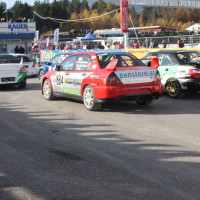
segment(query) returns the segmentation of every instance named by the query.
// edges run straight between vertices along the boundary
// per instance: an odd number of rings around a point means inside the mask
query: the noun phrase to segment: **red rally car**
[[[63,61],[60,65],[56,66],[55,71],[51,71],[45,74],[42,79],[42,93],[45,99],[50,100],[54,99],[59,96],[64,97],[71,98],[83,101],[85,107],[89,110],[96,110],[101,108],[102,103],[105,103],[109,101],[124,100],[133,100],[139,105],[143,105],[150,104],[155,99],[161,97],[163,91],[159,73],[157,69],[158,65],[158,61],[157,58],[153,58],[150,67],[145,66],[142,61],[138,59],[130,53],[122,51],[115,52],[97,51],[91,52],[81,52],[72,54]]]

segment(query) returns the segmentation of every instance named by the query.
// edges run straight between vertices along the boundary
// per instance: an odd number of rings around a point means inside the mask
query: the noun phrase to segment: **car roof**
[[[103,50],[93,50],[95,51],[91,51],[77,52],[73,53],[70,55],[84,54],[130,54],[128,55],[132,54],[126,51],[117,51]]]
[[[191,50],[157,50],[159,51],[154,51],[150,53],[185,53],[189,52],[190,53],[194,52],[195,53],[199,53],[200,55],[200,52],[199,51]]]
[[[15,57],[13,55],[7,54],[0,54],[1,58],[3,56]]]

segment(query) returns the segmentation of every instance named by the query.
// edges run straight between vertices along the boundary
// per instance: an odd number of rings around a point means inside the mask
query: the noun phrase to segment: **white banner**
[[[54,32],[54,44],[57,44],[59,40],[59,29],[55,29]]]
[[[0,32],[3,33],[35,33],[36,29],[36,24],[35,22],[25,23],[27,22],[17,23],[10,23],[2,22],[4,23],[0,23]]]
[[[115,73],[119,79],[120,79],[123,84],[142,83],[147,82],[152,82],[156,75],[156,69],[137,69],[133,70],[121,70],[115,71]]]
[[[49,36],[46,40],[46,47],[50,46],[49,45]]]
[[[198,0],[142,0],[144,1],[138,0],[129,0],[129,4],[135,6],[145,7],[145,6],[149,7],[147,6],[154,7],[177,7],[194,8],[200,8],[200,1]]]
[[[35,32],[35,36],[34,41],[38,41],[39,39],[39,30]]]

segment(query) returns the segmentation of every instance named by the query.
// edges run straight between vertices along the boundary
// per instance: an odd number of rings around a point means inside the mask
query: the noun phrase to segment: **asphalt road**
[[[125,102],[108,105],[102,110],[93,112],[87,111],[82,103],[70,100],[60,99],[53,101],[46,101],[41,94],[39,80],[35,78],[29,78],[27,89],[21,90],[14,88],[0,88],[0,200],[7,200],[200,200],[200,93],[177,100],[174,100],[164,96],[147,107],[138,107],[135,102]]]

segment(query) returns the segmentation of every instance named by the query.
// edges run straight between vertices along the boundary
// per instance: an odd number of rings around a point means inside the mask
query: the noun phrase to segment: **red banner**
[[[128,27],[128,0],[120,0],[120,27],[122,32],[129,32]]]

